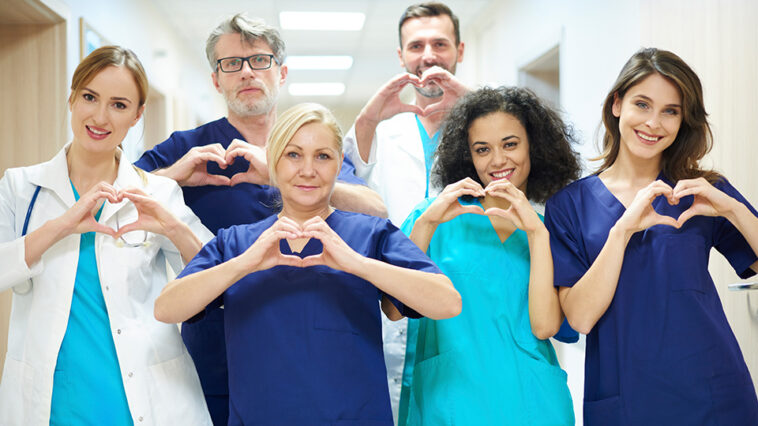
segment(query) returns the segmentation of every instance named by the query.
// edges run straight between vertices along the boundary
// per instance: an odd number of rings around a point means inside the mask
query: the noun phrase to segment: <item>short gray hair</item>
[[[250,19],[242,13],[239,13],[226,19],[217,26],[210,34],[206,42],[206,53],[209,63],[214,71],[217,69],[217,60],[215,47],[220,37],[225,34],[240,34],[246,43],[250,45],[261,39],[267,43],[271,49],[276,60],[279,65],[283,64],[286,57],[286,50],[284,42],[279,33],[274,27],[270,26],[260,19]]]

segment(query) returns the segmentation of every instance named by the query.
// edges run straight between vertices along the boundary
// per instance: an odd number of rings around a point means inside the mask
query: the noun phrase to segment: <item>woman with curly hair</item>
[[[468,94],[455,105],[443,126],[433,177],[444,190],[439,196],[420,203],[405,222],[402,228],[419,247],[427,253],[453,282],[463,301],[462,313],[456,318],[441,320],[420,319],[409,326],[409,345],[401,410],[401,422],[410,425],[469,424],[517,424],[574,425],[574,416],[565,372],[559,367],[553,347],[547,339],[559,332],[563,317],[553,279],[549,236],[540,216],[529,201],[540,203],[580,175],[580,163],[571,145],[574,140],[570,128],[531,91],[518,88],[484,88]],[[411,332],[418,331],[415,340]]]
[[[758,218],[754,209],[725,178],[698,165],[710,148],[712,138],[704,106],[702,86],[696,74],[684,61],[671,52],[651,48],[638,51],[627,62],[605,100],[603,108],[604,134],[602,164],[598,172],[574,183],[551,198],[546,207],[546,222],[554,255],[555,280],[561,304],[571,325],[587,335],[585,374],[584,419],[586,425],[698,424],[758,425],[758,403],[751,378],[707,267],[711,247],[722,253],[742,279],[758,272]]]

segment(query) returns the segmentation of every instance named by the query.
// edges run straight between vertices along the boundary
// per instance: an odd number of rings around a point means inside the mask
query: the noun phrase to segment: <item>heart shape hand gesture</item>
[[[235,138],[226,150],[218,143],[195,147],[191,149],[171,166],[163,170],[159,174],[172,178],[182,186],[202,186],[206,185],[221,186],[233,186],[240,183],[246,182],[265,185],[269,183],[265,149]],[[242,157],[250,163],[248,170],[234,175],[230,178],[222,175],[208,173],[207,166],[209,162],[216,162],[220,168],[224,169],[233,164],[236,157]]]
[[[644,188],[638,191],[633,200],[617,223],[623,229],[630,235],[648,228],[655,225],[665,225],[677,228],[679,227],[677,220],[672,217],[658,214],[653,208],[652,203],[658,196],[665,196],[670,205],[676,205],[679,199],[674,196],[674,191],[669,185],[662,181],[656,180]]]
[[[322,265],[347,272],[358,270],[362,257],[346,244],[329,226],[320,215],[310,219],[301,225],[283,215],[270,227],[261,234],[258,238],[240,257],[247,271],[253,272],[268,269],[275,266],[284,265],[299,267]],[[315,238],[322,242],[323,248],[321,253],[303,258],[295,255],[286,255],[281,252],[279,242],[284,239],[294,240],[303,238]]]

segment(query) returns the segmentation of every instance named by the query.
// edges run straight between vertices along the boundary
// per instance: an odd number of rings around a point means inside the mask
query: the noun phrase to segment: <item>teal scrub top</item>
[[[566,374],[559,366],[551,343],[547,340],[539,340],[532,334],[528,311],[528,293],[530,258],[526,232],[517,229],[505,242],[501,242],[488,217],[483,215],[465,214],[438,226],[426,253],[451,280],[461,295],[463,303],[461,315],[443,320],[422,319],[409,321],[409,338],[403,392],[407,406],[401,412],[400,425],[574,425],[574,415]],[[401,227],[409,235],[415,222],[435,199],[428,199],[417,206]],[[469,202],[459,199],[462,205],[481,205],[476,199]]]
[[[59,352],[54,373],[50,425],[93,425],[97,424],[120,425],[133,425],[123,385],[119,363],[111,331],[110,323],[99,279],[95,250],[95,232],[81,234],[79,256],[68,324]],[[79,200],[79,195],[72,183],[75,200]],[[94,216],[98,220],[103,207]]]

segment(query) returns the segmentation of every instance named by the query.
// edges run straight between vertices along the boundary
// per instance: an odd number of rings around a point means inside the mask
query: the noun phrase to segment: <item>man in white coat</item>
[[[463,60],[464,45],[460,40],[458,19],[446,5],[439,3],[423,3],[408,7],[400,18],[399,27],[400,46],[397,50],[400,64],[406,71],[390,79],[365,105],[345,138],[345,153],[355,165],[356,175],[367,181],[368,185],[383,197],[391,221],[399,227],[412,209],[426,197],[436,195],[441,188],[434,188],[429,179],[433,153],[437,146],[438,131],[446,113],[468,89],[454,77],[456,65]],[[393,413],[397,417],[406,345],[407,319],[394,323],[383,317],[384,348]],[[415,86],[415,103],[405,105],[399,98],[400,91],[409,84]]]

